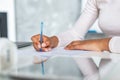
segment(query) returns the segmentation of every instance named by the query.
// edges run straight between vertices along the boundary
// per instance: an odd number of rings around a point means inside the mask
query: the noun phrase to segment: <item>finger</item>
[[[39,35],[32,36],[31,39],[33,42],[38,42],[40,39],[40,35],[38,34]]]
[[[72,50],[81,50],[82,48],[82,46],[78,45],[74,45],[69,48]]]
[[[71,50],[81,50],[82,48],[82,46],[80,45],[70,45],[72,46],[68,46],[64,49]]]
[[[31,39],[33,42],[37,42],[40,41],[40,34],[37,35],[33,36],[32,35]],[[44,35],[42,37],[43,41],[46,41],[50,38]]]
[[[49,39],[50,38],[44,35],[43,36],[43,41],[48,41]]]
[[[34,44],[33,44],[36,51],[40,51],[40,49],[42,49],[42,52],[47,52],[51,50],[51,48],[49,47],[44,48],[39,48],[38,45]]]
[[[76,45],[80,44],[80,41],[72,41],[71,43],[66,46],[66,48],[72,46],[72,45]]]
[[[50,47],[50,41],[45,41],[47,42],[43,42],[42,45],[43,48],[48,47]]]
[[[42,51],[47,52],[53,50],[49,47],[45,48],[42,48]]]
[[[74,42],[72,42],[66,46],[65,49],[69,49],[72,45],[73,47]]]
[[[65,48],[66,50],[69,49],[70,46],[71,48],[72,44],[71,42],[70,44],[68,44]]]
[[[73,41],[69,44],[74,45],[80,44],[81,41],[79,40],[75,41]]]
[[[38,45],[39,44],[33,43],[33,45],[36,51],[39,51],[40,49]]]

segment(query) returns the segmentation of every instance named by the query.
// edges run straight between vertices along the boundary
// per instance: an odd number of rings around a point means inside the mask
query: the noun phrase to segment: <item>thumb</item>
[[[42,45],[43,48],[52,46],[50,45],[50,41],[45,41],[47,42],[43,42]]]

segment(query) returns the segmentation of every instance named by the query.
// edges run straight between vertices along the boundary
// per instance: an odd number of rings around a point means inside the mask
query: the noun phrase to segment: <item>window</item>
[[[0,37],[7,37],[7,13],[0,13]]]

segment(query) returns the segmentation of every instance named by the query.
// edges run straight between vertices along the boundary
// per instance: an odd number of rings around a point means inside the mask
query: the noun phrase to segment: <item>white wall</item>
[[[14,6],[14,0],[0,0],[0,12],[7,12],[8,14],[7,13],[8,18],[7,16],[8,21],[7,19],[8,27],[8,36],[9,40],[14,41],[16,41],[16,34],[15,30],[16,32],[15,27],[15,19]]]
[[[15,9],[14,4],[14,0],[0,0],[0,12],[8,12],[8,38],[12,41],[16,41],[16,29],[15,22],[15,18],[14,7]],[[94,24],[92,28],[89,30],[96,30],[97,32],[101,32],[101,31],[98,27],[97,23],[95,24]],[[87,0],[82,0],[83,5],[82,3],[82,8],[83,10],[85,5],[87,1]]]
[[[25,41],[31,41],[31,36],[35,35],[40,33],[40,22],[43,21],[44,21],[44,34],[48,36],[51,36],[62,32],[72,27],[72,26],[75,22],[80,14],[81,10],[81,0],[16,0],[16,16],[17,32],[17,41],[21,42]],[[24,11],[24,15],[23,13]]]

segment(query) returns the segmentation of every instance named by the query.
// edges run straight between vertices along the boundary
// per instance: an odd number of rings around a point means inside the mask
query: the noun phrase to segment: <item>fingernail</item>
[[[68,48],[67,47],[63,48],[67,50]]]
[[[41,48],[40,44],[39,46],[38,44],[38,48]]]
[[[46,44],[44,43],[42,43],[42,47],[46,47]]]
[[[49,52],[51,49],[52,48],[48,48]]]
[[[46,53],[48,50],[49,49],[45,49]]]

